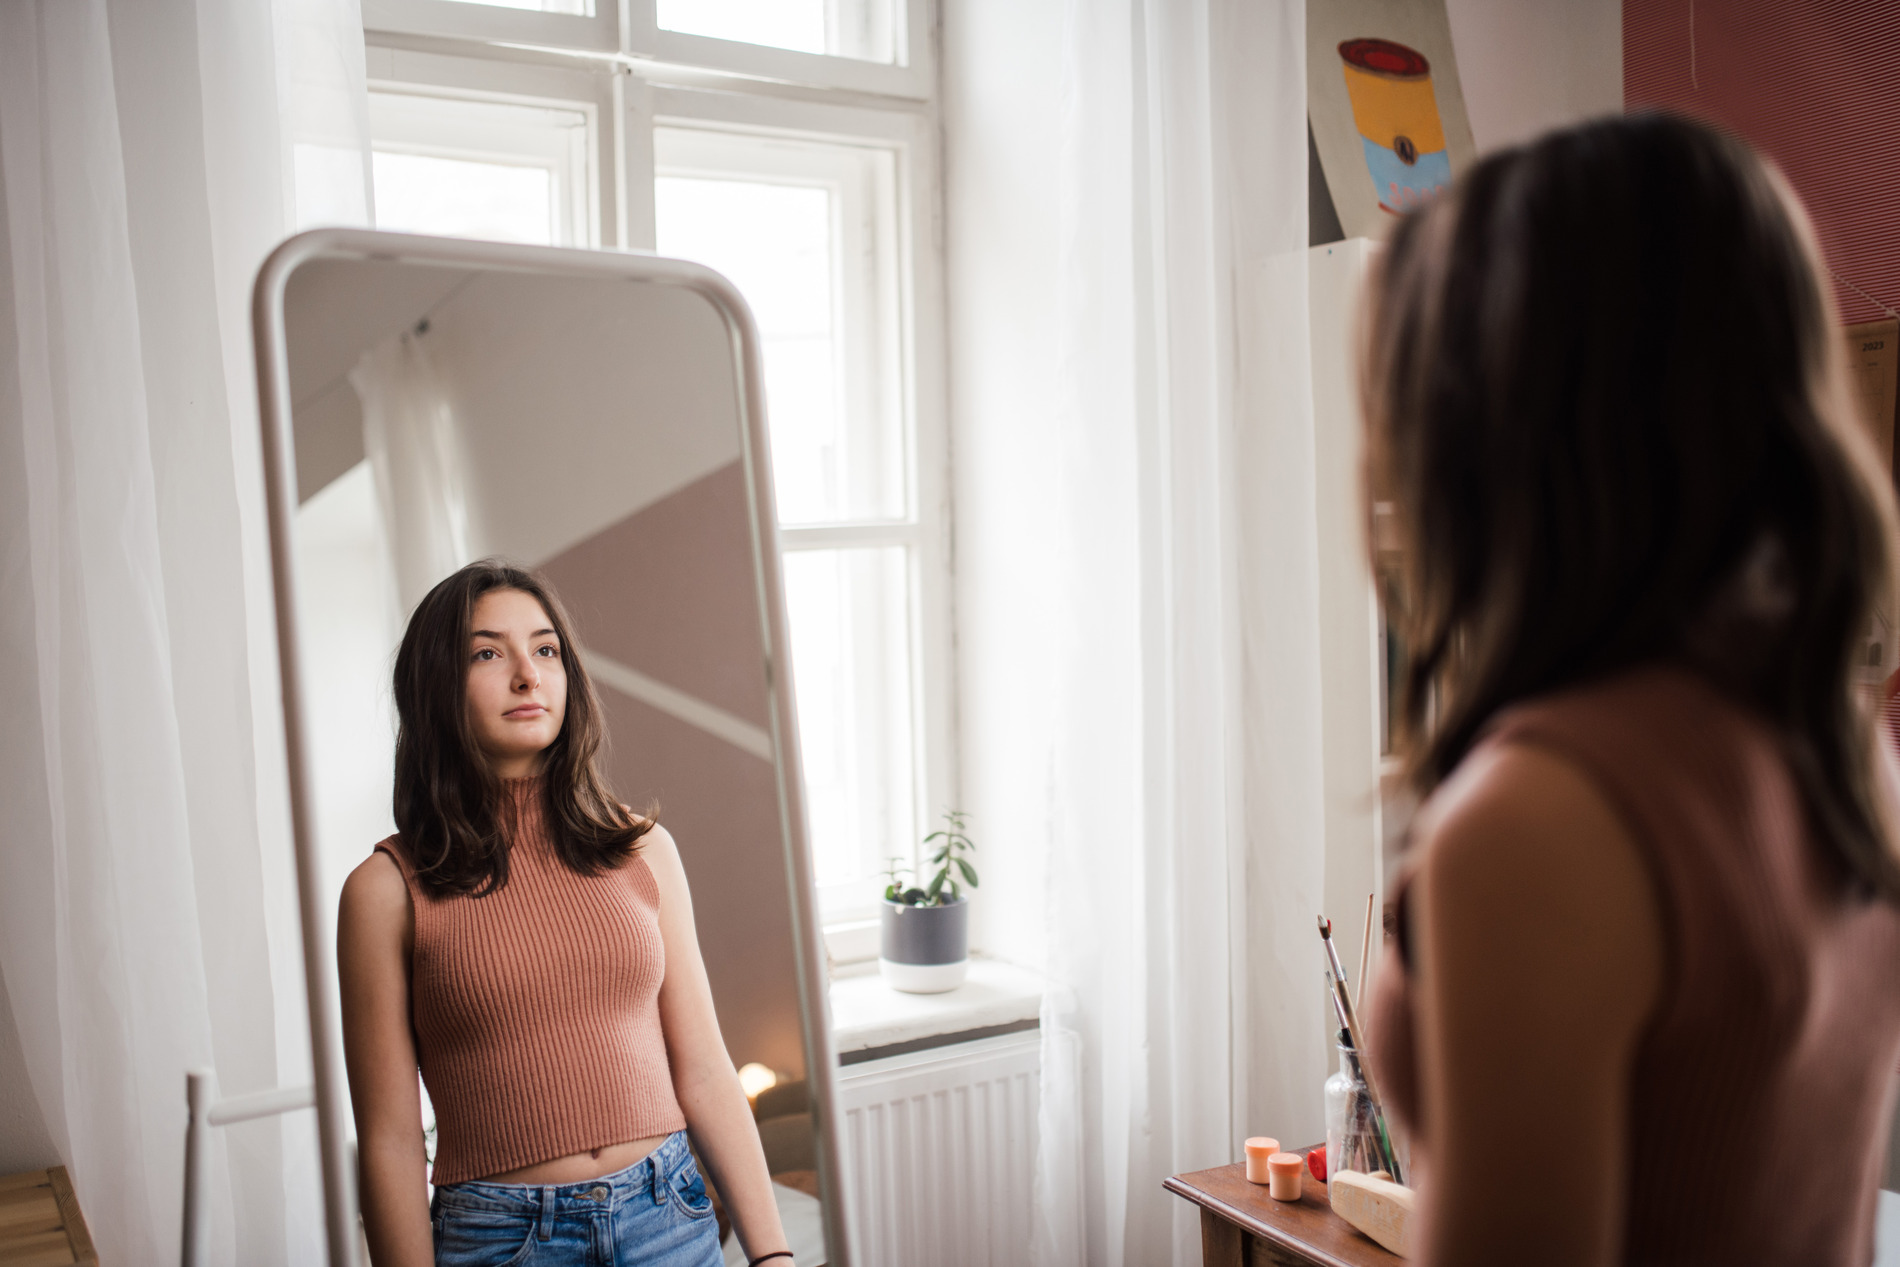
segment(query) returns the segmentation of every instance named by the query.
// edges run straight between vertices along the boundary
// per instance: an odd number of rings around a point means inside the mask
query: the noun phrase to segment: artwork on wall
[[[1310,0],[1307,13],[1308,107],[1313,137],[1345,236],[1383,237],[1397,216],[1437,194],[1473,161],[1475,153],[1458,76],[1444,0]]]
[[[1863,416],[1882,462],[1883,469],[1893,472],[1896,423],[1896,403],[1900,393],[1900,321],[1888,320],[1847,326],[1844,330],[1852,379],[1862,406]]]

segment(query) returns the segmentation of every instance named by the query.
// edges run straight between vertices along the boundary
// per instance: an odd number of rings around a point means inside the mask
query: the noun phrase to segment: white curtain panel
[[[1042,965],[1056,984],[1044,1007],[1036,1263],[1121,1265],[1200,1262],[1197,1214],[1160,1187],[1168,1174],[1232,1162],[1250,1129],[1316,1140],[1327,1049],[1313,918],[1323,872],[1312,420],[1304,277],[1307,243],[1304,13],[1300,0],[969,0],[945,8],[946,179],[957,492],[964,799],[989,834],[979,941],[992,952]],[[1263,268],[1291,301],[1243,321]]]
[[[470,560],[465,471],[451,406],[422,338],[405,329],[365,353],[348,377],[362,407],[365,451],[373,476],[396,581],[399,612],[410,613],[434,585]]]
[[[282,750],[249,319],[249,288],[259,262],[293,223],[291,89],[280,73],[291,28],[272,5],[233,0],[2,0],[0,19],[0,622],[16,672],[10,724],[0,734],[0,982],[0,1171],[67,1164],[103,1259],[127,1264],[171,1262],[179,1251],[186,1070],[212,1066],[228,1094],[309,1080]],[[229,1263],[318,1262],[321,1243],[312,1124],[291,1119],[222,1130],[213,1154],[212,1260]],[[354,0],[334,0],[326,20],[355,41],[354,83],[338,60],[333,100],[362,94],[360,23]]]

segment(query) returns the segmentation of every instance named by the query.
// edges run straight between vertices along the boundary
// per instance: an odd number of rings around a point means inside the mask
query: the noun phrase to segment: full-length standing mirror
[[[393,661],[406,620],[429,588],[469,561],[494,556],[540,573],[564,601],[608,731],[602,766],[614,796],[669,828],[691,889],[699,942],[725,1046],[745,1083],[784,1228],[800,1267],[846,1263],[823,972],[807,851],[756,335],[738,292],[710,270],[681,261],[352,231],[323,231],[292,238],[265,263],[254,292],[272,550],[331,1263],[358,1262],[358,1204],[350,1091],[342,1059],[336,950],[338,892],[346,875],[392,832]],[[726,1262],[742,1262],[736,1236],[725,1237]]]

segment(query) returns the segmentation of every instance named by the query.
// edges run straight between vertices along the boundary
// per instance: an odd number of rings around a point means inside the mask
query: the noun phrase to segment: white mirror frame
[[[473,269],[634,281],[689,289],[709,301],[727,328],[740,378],[741,444],[749,497],[756,582],[761,614],[785,868],[797,958],[796,970],[829,1264],[848,1267],[851,1261],[835,1112],[836,1091],[823,946],[809,857],[763,390],[759,335],[746,303],[728,280],[702,265],[645,254],[509,245],[363,230],[326,229],[300,233],[281,244],[262,265],[253,292],[253,324],[291,811],[318,1118],[329,1261],[333,1267],[357,1267],[358,1205],[354,1153],[350,1145],[350,1106],[343,1056],[334,947],[326,945],[312,789],[311,746],[303,694],[294,572],[295,452],[284,303],[287,281],[299,266],[317,259],[381,260]]]

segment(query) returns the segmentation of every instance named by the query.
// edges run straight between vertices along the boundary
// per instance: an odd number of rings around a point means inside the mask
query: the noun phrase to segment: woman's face
[[[466,703],[471,730],[500,777],[519,778],[539,773],[543,752],[560,733],[564,718],[567,683],[564,652],[551,621],[537,599],[521,590],[501,589],[482,594],[474,607],[467,668]]]

